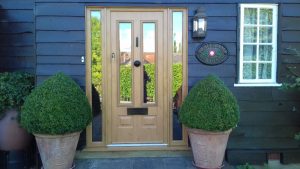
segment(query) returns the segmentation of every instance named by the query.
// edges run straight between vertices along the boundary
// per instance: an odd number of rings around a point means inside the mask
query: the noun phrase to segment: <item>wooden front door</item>
[[[164,46],[166,30],[164,24],[164,11],[145,12],[139,11],[110,11],[110,18],[109,31],[110,42],[109,46],[111,54],[111,58],[109,73],[111,79],[108,83],[108,86],[111,87],[111,119],[107,124],[109,125],[111,134],[110,139],[110,144],[160,144],[167,141],[163,139],[166,135],[165,129],[166,119],[164,113],[167,113],[167,81],[166,74],[167,70],[166,55],[166,46]]]

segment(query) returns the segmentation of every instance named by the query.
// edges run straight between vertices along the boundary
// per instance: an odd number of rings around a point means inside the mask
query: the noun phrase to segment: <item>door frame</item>
[[[168,107],[168,112],[170,112],[172,108],[172,91],[171,87],[172,71],[171,66],[173,55],[172,49],[173,43],[172,36],[172,13],[179,11],[183,13],[183,21],[182,48],[183,58],[182,62],[183,66],[183,96],[186,96],[188,87],[187,80],[188,33],[188,13],[186,8],[172,7],[165,8],[157,7],[104,7],[90,6],[86,8],[85,14],[86,24],[85,28],[86,36],[86,94],[91,105],[92,101],[91,88],[92,85],[91,80],[91,29],[90,24],[91,20],[90,13],[92,11],[100,11],[101,15],[102,31],[102,65],[107,65],[110,61],[110,45],[111,41],[109,36],[110,34],[110,14],[112,11],[123,12],[163,12],[164,14],[163,19],[168,22],[163,23],[164,30],[167,30],[166,39],[165,41],[167,49],[163,52],[168,56],[164,58],[168,68],[167,67],[168,72],[164,74],[168,80],[167,86],[164,87],[167,88],[169,97],[164,102],[165,106]],[[172,113],[168,113],[164,112],[164,133],[164,142],[168,146],[146,146],[148,147],[141,146],[135,147],[127,146],[121,147],[107,146],[111,141],[111,114],[109,112],[111,108],[111,90],[103,90],[103,94],[102,111],[104,112],[102,115],[102,142],[92,142],[92,124],[89,125],[86,130],[86,146],[85,150],[90,151],[111,151],[134,150],[184,150],[188,149],[187,142],[187,134],[183,126],[183,140],[177,141],[172,140],[173,136],[172,125]],[[102,69],[103,75],[102,85],[104,89],[110,89],[107,85],[106,81],[111,81],[111,77],[107,76],[107,67]]]

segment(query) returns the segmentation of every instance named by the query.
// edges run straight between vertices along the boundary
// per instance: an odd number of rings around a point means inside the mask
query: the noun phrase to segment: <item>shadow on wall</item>
[[[24,71],[34,73],[35,66],[34,57],[34,47],[33,49],[34,40],[33,27],[32,16],[27,14],[22,15],[21,12],[18,16],[13,12],[16,10],[5,9],[0,5],[0,72],[11,71]]]

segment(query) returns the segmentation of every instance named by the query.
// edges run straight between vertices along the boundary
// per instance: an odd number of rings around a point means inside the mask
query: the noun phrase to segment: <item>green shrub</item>
[[[183,124],[190,128],[194,128],[201,129],[209,131],[225,131],[230,129],[236,126],[239,120],[239,109],[236,98],[234,96],[231,92],[217,76],[210,75],[203,80],[199,82],[192,88],[187,97],[186,97],[180,110],[180,119]]]
[[[27,97],[23,106],[22,107],[21,121],[21,125],[31,133],[42,134],[50,134],[50,135],[71,133],[83,130],[90,122],[92,117],[91,110],[90,106],[86,97],[84,93],[81,89],[71,78],[67,76],[62,73],[59,73],[46,80],[39,86],[33,90],[31,94]]]
[[[25,99],[29,94],[33,88],[34,86],[34,76],[28,73],[22,72],[6,72],[4,73],[0,73],[0,120],[3,115],[5,110],[11,109],[15,109],[19,111]]]

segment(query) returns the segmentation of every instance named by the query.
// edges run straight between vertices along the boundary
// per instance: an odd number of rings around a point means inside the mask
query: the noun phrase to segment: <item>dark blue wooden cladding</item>
[[[41,17],[36,17],[36,30],[50,30],[65,31],[80,30],[84,31],[85,29],[85,18],[83,17],[66,17],[48,16],[45,16]]]
[[[203,0],[199,1],[191,0],[102,0],[101,2],[98,0],[36,0],[35,6],[36,34],[37,71],[37,82],[39,83],[49,76],[57,72],[62,71],[71,76],[83,87],[85,84],[85,64],[80,62],[81,56],[85,56],[85,20],[84,12],[86,6],[98,6],[163,7],[184,7],[188,8],[188,32],[188,84],[190,89],[198,80],[202,79],[209,74],[217,74],[233,92],[237,96],[241,111],[241,121],[238,127],[232,134],[228,147],[231,157],[233,157],[237,154],[241,155],[246,150],[260,150],[260,152],[254,152],[254,154],[260,154],[256,160],[264,161],[265,156],[268,151],[275,151],[280,148],[282,152],[286,149],[290,149],[299,148],[293,139],[293,133],[299,130],[300,118],[298,112],[300,108],[299,95],[282,91],[277,88],[263,87],[259,88],[243,87],[238,88],[233,86],[237,81],[238,59],[239,51],[238,42],[239,36],[238,31],[239,27],[238,8],[240,3],[262,3],[261,0]],[[291,63],[299,63],[292,55],[286,52],[286,48],[296,48],[300,50],[300,0],[265,0],[263,3],[278,3],[279,7],[278,57],[279,69],[278,71],[279,77],[284,77],[287,72],[285,66]],[[195,50],[205,42],[220,42],[229,50],[229,59],[221,65],[213,66],[207,66],[200,63],[194,58]],[[204,7],[206,11],[208,26],[208,31],[205,39],[198,40],[191,37],[192,21],[195,11],[199,7]],[[30,20],[30,16],[25,14],[22,21]],[[11,31],[14,33],[16,29]],[[232,163],[233,158],[230,158]],[[231,151],[236,150],[240,152]]]
[[[34,15],[33,11],[34,5],[34,0],[28,0],[24,1],[22,0],[11,0],[7,1],[1,1],[0,4],[0,60],[0,72],[7,71],[13,71],[18,70],[32,72],[33,74],[36,64],[35,66],[34,47],[35,43],[34,34]]]
[[[85,41],[85,35],[84,31],[36,31],[36,41],[37,43],[44,42],[50,42],[59,43],[63,42],[66,43],[71,42],[71,43],[75,42],[84,43]]]
[[[80,55],[84,56],[85,54],[85,43],[37,43],[37,50],[36,48],[37,57],[41,56],[42,55]]]

